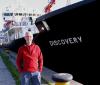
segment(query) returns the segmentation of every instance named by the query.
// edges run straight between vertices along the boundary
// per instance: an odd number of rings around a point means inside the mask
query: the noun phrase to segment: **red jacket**
[[[38,71],[42,72],[43,64],[43,56],[41,51],[38,45],[34,44],[30,44],[32,45],[27,46],[29,45],[25,45],[19,48],[17,57],[16,62],[18,69],[19,72],[33,72]]]

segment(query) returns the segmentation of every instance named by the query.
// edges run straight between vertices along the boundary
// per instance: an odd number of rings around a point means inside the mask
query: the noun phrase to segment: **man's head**
[[[24,37],[26,41],[27,44],[30,45],[32,44],[33,36],[31,32],[26,32]]]

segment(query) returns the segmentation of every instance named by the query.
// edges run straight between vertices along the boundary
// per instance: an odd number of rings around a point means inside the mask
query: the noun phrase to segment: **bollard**
[[[55,85],[70,85],[70,82],[56,82]]]
[[[73,77],[71,74],[67,73],[56,73],[58,74],[53,74],[52,78],[55,82],[55,85],[70,85],[70,81],[74,78]]]

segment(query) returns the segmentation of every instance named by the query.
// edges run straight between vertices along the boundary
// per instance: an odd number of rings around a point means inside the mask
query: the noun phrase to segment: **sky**
[[[48,3],[49,0],[0,0],[0,32],[2,30],[3,26],[2,12],[4,11],[6,7],[10,7],[12,10],[13,11],[17,12],[17,10],[21,10],[21,7],[24,7],[25,8],[27,12],[31,12],[31,14],[34,9],[34,12],[44,14],[44,8]],[[56,4],[53,6],[51,10],[53,11],[54,10],[58,9],[67,5],[67,0],[56,0]],[[68,3],[74,3],[80,1],[82,0],[80,0],[69,0],[70,2]]]

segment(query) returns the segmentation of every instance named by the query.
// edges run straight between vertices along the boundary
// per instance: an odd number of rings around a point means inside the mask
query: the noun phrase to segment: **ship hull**
[[[91,74],[91,73],[89,72],[94,72],[93,69],[95,69],[96,65],[94,66],[92,59],[90,55],[93,53],[94,53],[91,46],[94,42],[91,40],[92,36],[91,28],[93,28],[95,27],[96,15],[96,1],[94,0],[90,0],[90,2],[82,3],[77,4],[63,8],[54,12],[52,12],[41,17],[37,18],[35,25],[36,24],[38,28],[42,22],[43,21],[45,21],[48,25],[50,29],[49,31],[44,32],[34,35],[34,37],[36,37],[34,41],[36,43],[40,46],[44,56],[44,66],[45,66],[57,72],[62,72],[71,73],[76,81],[80,81],[78,82],[89,85],[91,79],[92,83],[97,80],[90,78]],[[15,41],[18,43],[16,45],[17,49],[13,48],[17,53],[18,49],[17,48],[21,46],[21,45],[25,43],[24,39],[23,38]],[[12,43],[13,47],[15,47],[14,43],[13,45]],[[95,75],[92,74],[94,77]],[[21,42],[23,43],[20,43]]]

